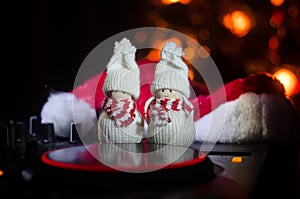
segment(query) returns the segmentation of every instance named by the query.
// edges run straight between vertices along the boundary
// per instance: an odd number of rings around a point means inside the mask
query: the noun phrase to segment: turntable
[[[31,134],[29,139],[27,138],[2,145],[1,160],[0,193],[13,197],[32,198],[36,197],[49,198],[166,198],[174,197],[179,198],[249,198],[273,196],[280,196],[291,198],[300,193],[297,188],[298,178],[298,169],[299,148],[294,146],[279,145],[267,143],[225,144],[216,143],[210,150],[206,151],[203,143],[194,142],[189,148],[177,146],[165,146],[146,142],[135,144],[104,144],[94,143],[86,144],[73,140],[55,138],[55,140],[43,140]],[[11,128],[1,128],[1,135],[8,135],[7,131]],[[20,137],[18,131],[16,136]]]

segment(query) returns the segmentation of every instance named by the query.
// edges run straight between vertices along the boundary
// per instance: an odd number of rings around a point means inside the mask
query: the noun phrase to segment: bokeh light
[[[285,89],[287,97],[288,96],[290,96],[294,94],[295,93],[295,89],[297,85],[298,80],[297,79],[296,75],[290,70],[285,68],[280,68],[273,74],[275,78],[279,80],[283,85]]]
[[[249,17],[243,12],[239,10],[235,10],[231,12],[226,14],[223,19],[223,25],[228,29],[235,35],[238,37],[242,37],[246,35],[249,31],[251,27],[251,22]]]
[[[270,0],[271,4],[275,6],[281,6],[284,2],[284,0]]]
[[[189,4],[191,0],[161,0],[162,3],[166,5],[174,4],[174,3]]]

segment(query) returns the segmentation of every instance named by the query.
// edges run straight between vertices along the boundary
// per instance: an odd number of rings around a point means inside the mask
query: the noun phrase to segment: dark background
[[[28,1],[14,0],[0,2],[1,26],[1,81],[0,85],[1,93],[0,119],[26,120],[32,115],[38,115],[51,90],[64,91],[70,91],[73,87],[75,77],[78,69],[84,59],[93,48],[106,39],[125,30],[147,26],[154,26],[158,24],[148,19],[149,13],[154,13],[168,22],[168,28],[180,31],[185,30],[194,31],[205,28],[210,32],[210,40],[200,43],[210,47],[211,55],[218,67],[225,82],[259,71],[272,72],[274,68],[286,63],[299,67],[300,48],[299,14],[292,18],[286,14],[291,6],[300,9],[298,1],[285,1],[281,7],[273,7],[268,0],[240,1],[251,9],[256,19],[256,25],[244,38],[237,38],[219,23],[220,11],[227,5],[231,6],[234,1],[219,1],[191,0],[190,5],[175,4],[167,6],[162,6],[159,0],[150,1],[146,0],[117,0],[101,1],[97,0],[63,1],[56,0]],[[276,9],[283,13],[286,30],[286,36],[280,40],[280,45],[276,52],[280,55],[281,59],[279,63],[271,63],[269,59],[268,41],[276,33],[277,29],[269,25],[270,18]],[[198,12],[203,20],[197,24],[192,24],[189,19],[191,12]],[[260,63],[261,68],[245,68],[250,59]]]
[[[2,38],[1,46],[2,50],[1,57],[1,101],[0,118],[4,119],[27,120],[29,116],[39,114],[40,110],[48,95],[49,90],[68,91],[72,89],[76,73],[85,57],[99,43],[113,35],[125,30],[139,26],[139,0],[127,6],[126,1],[120,1],[112,0],[104,2],[95,0],[85,1],[70,1],[47,0],[43,1],[7,1],[1,3],[1,26]]]

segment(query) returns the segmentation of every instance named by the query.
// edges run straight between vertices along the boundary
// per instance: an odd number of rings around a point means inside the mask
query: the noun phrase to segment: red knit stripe
[[[181,100],[177,99],[172,103],[172,105],[171,109],[174,110],[180,110],[178,109],[179,101]]]
[[[136,105],[134,100],[132,99],[117,100],[110,98],[106,97],[102,106],[103,109],[112,119],[116,121],[116,124],[120,127],[125,127],[132,123],[134,120],[136,116],[135,113]],[[130,116],[128,118],[124,117],[128,112]],[[132,100],[133,104],[132,102],[132,108],[130,105]]]

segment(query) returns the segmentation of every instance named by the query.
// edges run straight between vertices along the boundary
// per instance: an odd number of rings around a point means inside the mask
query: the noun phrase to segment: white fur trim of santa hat
[[[152,83],[151,88],[151,92],[154,94],[157,90],[164,89],[170,89],[178,91],[182,93],[186,98],[190,98],[190,86],[188,78],[188,68],[182,59],[182,57],[184,54],[181,47],[177,46],[175,42],[166,42],[161,52],[161,60],[157,63],[155,71],[154,81]]]
[[[294,134],[297,130],[297,117],[294,108],[289,100],[285,96],[271,93],[263,93],[259,94],[251,92],[247,92],[239,96],[237,99],[223,103],[212,111],[196,121],[195,120],[196,134],[195,140],[197,141],[211,143],[240,143],[263,142],[290,143],[294,140],[295,136]],[[213,119],[214,123],[220,125],[211,125]]]
[[[114,53],[112,57],[107,66],[107,75],[103,87],[103,91],[107,96],[110,91],[118,91],[125,92],[131,95],[136,99],[140,96],[140,73],[139,68],[135,60],[135,55],[136,49],[130,42],[127,38],[123,38],[120,42],[115,42]]]
[[[68,137],[70,134],[70,126],[72,122],[81,124],[81,129],[82,135],[86,134],[91,131],[95,124],[97,120],[96,116],[95,109],[91,107],[88,103],[83,100],[76,97],[73,93],[69,92],[58,92],[54,93],[51,93],[48,98],[46,103],[43,106],[41,112],[41,123],[53,123],[54,127],[55,135],[61,137]],[[74,122],[74,114],[76,117]]]

